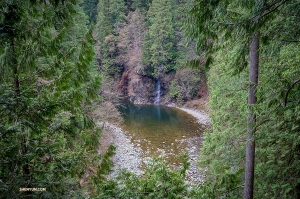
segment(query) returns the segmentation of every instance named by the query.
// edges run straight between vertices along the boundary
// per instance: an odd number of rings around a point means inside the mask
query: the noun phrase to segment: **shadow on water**
[[[119,108],[119,110],[122,114],[124,119],[124,123],[122,127],[132,138],[132,142],[136,145],[141,147],[145,156],[159,156],[162,152],[166,154],[166,159],[173,163],[177,162],[175,156],[188,151],[187,147],[193,146],[198,148],[200,143],[187,143],[188,140],[196,140],[193,138],[199,138],[204,130],[203,126],[199,125],[194,117],[178,109],[157,105],[135,105],[125,100]]]

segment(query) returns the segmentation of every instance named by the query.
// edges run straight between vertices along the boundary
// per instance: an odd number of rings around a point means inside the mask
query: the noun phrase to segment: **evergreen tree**
[[[114,0],[110,2],[109,7],[110,14],[111,20],[111,25],[112,23],[116,31],[118,31],[120,27],[122,27],[124,25],[126,16],[125,15],[125,11],[126,11],[125,7],[125,3],[124,0]]]
[[[175,66],[176,72],[182,68],[185,67],[186,63],[197,58],[198,56],[195,51],[195,44],[191,42],[190,44],[187,44],[187,39],[184,33],[184,24],[188,15],[188,11],[191,9],[193,1],[189,0],[172,0],[172,23],[174,28],[175,34],[175,41],[174,45],[176,46],[176,64]]]
[[[290,74],[288,79],[281,78],[281,72],[287,69],[281,64],[284,59],[280,56],[287,43],[300,40],[296,33],[300,29],[295,21],[300,17],[296,13],[300,4],[296,1],[196,1],[187,27],[191,37],[196,39],[198,49],[206,59],[206,64],[211,64],[211,59],[215,59],[210,72],[211,107],[216,112],[212,115],[213,121],[212,132],[205,135],[205,139],[201,159],[208,164],[212,175],[207,176],[207,186],[202,187],[201,194],[210,197],[224,196],[231,198],[240,198],[242,183],[245,179],[241,175],[244,168],[244,158],[243,154],[246,124],[240,118],[246,118],[245,112],[248,112],[248,139],[246,143],[250,143],[250,151],[254,152],[254,140],[256,145],[255,167],[253,155],[249,162],[251,167],[246,167],[245,198],[294,198],[299,194],[297,190],[299,177],[295,172],[298,156],[295,148],[289,151],[285,146],[286,142],[281,140],[281,135],[288,131],[292,133],[285,138],[290,146],[299,146],[299,139],[288,140],[297,134],[293,128],[294,123],[285,122],[284,129],[274,124],[280,120],[279,113],[293,117],[297,115],[294,111],[300,103],[291,98],[291,107],[286,109],[282,107],[283,93],[281,97],[274,97],[273,93],[281,92],[285,93],[283,86],[278,91],[273,83],[287,80],[285,89],[290,88],[295,89],[297,79]],[[248,107],[240,100],[246,97],[245,89],[247,85],[245,69],[250,62],[250,68],[257,65],[261,63],[260,81],[250,78]],[[283,171],[289,179],[281,180],[274,176]],[[277,55],[278,60],[277,64],[268,60]],[[285,28],[283,33],[279,34],[278,30],[283,27],[283,22]],[[254,105],[256,91],[258,98],[258,103]],[[255,175],[255,192],[253,192],[253,179]],[[274,145],[276,137],[278,138],[278,146]],[[269,79],[270,75],[274,78],[272,84]],[[269,64],[273,65],[266,70],[265,66]],[[258,47],[261,55],[258,57]],[[274,155],[276,150],[280,155]],[[270,93],[266,98],[265,93]],[[279,166],[275,161],[280,161]],[[253,174],[254,165],[256,170]],[[297,73],[298,69],[292,71]],[[273,94],[266,91],[271,90]],[[268,165],[268,168],[261,165]],[[253,54],[255,59],[251,59]],[[277,149],[282,147],[282,151]],[[290,154],[286,156],[281,154]]]
[[[192,198],[192,191],[189,191],[184,181],[186,171],[189,165],[187,155],[182,155],[182,167],[179,169],[170,169],[168,164],[164,162],[162,158],[153,159],[147,163],[144,176],[138,176],[129,172],[123,169],[119,174],[116,182],[111,182],[106,185],[107,189],[103,189],[100,196],[99,194],[97,198],[143,198],[147,199],[156,198],[172,198],[176,199],[185,198]]]
[[[98,155],[97,148],[100,131],[88,115],[88,104],[98,96],[96,92],[100,85],[100,77],[95,75],[94,58],[94,40],[92,36],[92,30],[87,30],[85,23],[86,18],[79,6],[80,1],[2,1],[0,5],[2,11],[0,15],[0,64],[1,73],[0,78],[0,127],[1,137],[0,141],[1,151],[0,173],[1,177],[0,192],[1,198],[55,198],[78,197],[93,191],[93,182],[103,180],[102,174],[109,172],[109,158],[112,154],[112,149],[104,156]],[[95,181],[88,180],[84,177],[87,167],[94,169],[96,175],[91,178]],[[19,188],[46,188],[43,192],[29,191],[21,192]],[[80,184],[80,180],[87,181],[85,189]]]
[[[172,70],[174,66],[174,62],[176,55],[174,44],[174,30],[172,24],[172,15],[170,11],[172,7],[170,0],[164,0],[162,1],[154,0],[151,5],[147,14],[148,22],[148,30],[145,34],[143,45],[143,62],[148,66],[147,70],[149,75],[156,77],[160,76],[164,71],[166,72]]]
[[[147,11],[148,11],[150,4],[151,6],[152,0],[133,0],[132,3],[132,8],[133,10],[138,9],[142,11],[143,13]]]
[[[88,16],[89,20],[89,22],[94,24],[96,23],[97,9],[98,0],[84,0],[84,2],[82,4],[83,9],[85,14]]]
[[[255,186],[260,191],[257,197],[266,198],[299,198],[300,194],[299,189],[300,185],[299,181],[300,177],[299,170],[299,151],[300,141],[298,136],[300,131],[299,125],[299,93],[300,89],[299,80],[300,69],[299,64],[299,50],[300,28],[298,21],[299,19],[299,13],[300,3],[296,1],[292,1],[282,5],[277,11],[271,24],[261,30],[262,38],[269,37],[270,41],[262,43],[262,48],[261,53],[264,57],[261,61],[262,68],[260,76],[262,86],[258,91],[258,95],[259,103],[257,108],[259,115],[257,128],[259,133],[256,136],[258,141],[256,148],[256,168],[255,177],[259,180],[255,182]],[[279,33],[278,30],[284,30]]]
[[[111,34],[113,34],[113,23],[112,23],[110,14],[109,5],[106,1],[102,0],[100,0],[98,4],[97,24],[97,26],[96,24],[98,39],[102,42],[104,41],[105,37]]]
[[[100,64],[100,69],[106,74],[112,76],[120,72],[122,66],[118,62],[116,58],[118,54],[118,50],[117,46],[118,36],[120,30],[123,26],[125,22],[125,12],[126,12],[124,0],[112,0],[108,2],[104,0],[100,0],[98,6],[97,29],[98,38],[100,43],[100,58],[99,56]]]
[[[143,71],[142,60],[141,61],[142,53],[142,44],[144,36],[145,28],[145,22],[144,17],[138,8],[133,12],[129,12],[128,16],[127,17],[127,24],[120,32],[119,38],[118,47],[121,53],[118,57],[118,58],[122,63],[126,63],[126,64],[135,68],[134,70],[138,72],[139,73]]]

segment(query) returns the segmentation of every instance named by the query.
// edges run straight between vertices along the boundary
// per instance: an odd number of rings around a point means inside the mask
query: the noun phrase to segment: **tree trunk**
[[[246,159],[245,178],[244,195],[244,199],[253,199],[254,177],[254,170],[255,150],[255,141],[253,136],[255,131],[256,115],[252,109],[251,105],[255,104],[257,100],[256,95],[256,89],[258,82],[258,77],[259,55],[258,51],[259,49],[259,31],[256,29],[252,35],[250,47],[250,72],[249,74],[250,84],[248,88],[248,113],[247,130]]]

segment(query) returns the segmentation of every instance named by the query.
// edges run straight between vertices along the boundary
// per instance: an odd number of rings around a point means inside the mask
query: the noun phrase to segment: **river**
[[[196,118],[179,109],[158,105],[135,105],[126,101],[119,108],[124,120],[122,128],[132,139],[133,144],[141,148],[143,152],[143,157],[148,157],[159,156],[163,154],[165,159],[169,161],[170,164],[178,165],[179,160],[178,158],[180,154],[186,152],[191,156],[196,156],[192,158],[197,158],[198,152],[201,142],[201,136],[206,126],[198,123]]]

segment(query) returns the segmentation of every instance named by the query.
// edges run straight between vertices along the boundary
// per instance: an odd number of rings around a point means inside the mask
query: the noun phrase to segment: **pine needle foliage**
[[[147,13],[147,18],[148,30],[145,34],[143,44],[143,63],[147,66],[146,70],[148,75],[157,78],[163,74],[163,72],[167,72],[174,69],[174,63],[176,56],[176,49],[174,44],[175,40],[175,34],[174,29],[172,25],[172,13],[168,11],[172,9],[171,0],[166,0],[160,1],[154,0],[151,5]]]
[[[91,191],[88,187],[83,188],[79,182],[83,177],[87,167],[94,167],[108,161],[108,156],[98,155],[97,150],[100,129],[96,127],[92,119],[87,116],[86,107],[93,99],[97,98],[96,92],[100,85],[101,78],[95,74],[94,60],[95,56],[94,49],[94,40],[92,36],[92,31],[86,28],[86,18],[79,6],[80,1],[74,0],[55,0],[41,1],[33,0],[29,1],[5,0],[0,3],[1,10],[0,19],[0,129],[1,136],[0,141],[1,150],[0,155],[0,198],[63,198],[82,197]],[[19,188],[46,188],[46,191],[40,192],[31,191],[23,192]],[[109,157],[114,149],[111,148]],[[97,172],[102,172],[100,168]]]
[[[195,39],[196,45],[202,57],[210,67],[209,76],[210,98],[210,106],[213,111],[212,116],[212,128],[205,134],[200,160],[201,166],[207,168],[205,183],[199,186],[198,195],[201,198],[242,198],[242,191],[244,184],[244,156],[247,110],[256,116],[256,121],[254,137],[256,145],[255,149],[254,198],[296,198],[300,196],[299,189],[300,185],[299,164],[299,73],[299,6],[299,1],[266,1],[262,0],[254,1],[214,1],[209,0],[205,1],[195,0],[186,26],[189,39]],[[257,103],[247,107],[247,93],[246,89],[249,84],[246,69],[248,68],[250,36],[256,28],[260,32],[259,61],[260,65],[259,80],[257,88]],[[198,64],[202,61],[197,60],[193,63]]]
[[[101,194],[91,198],[103,199],[114,198],[134,198],[139,199],[162,198],[169,199],[192,198],[192,191],[189,191],[187,186],[184,181],[186,171],[189,166],[188,160],[188,156],[186,154],[182,156],[182,164],[180,169],[170,169],[168,164],[161,158],[155,158],[150,160],[144,170],[144,176],[138,176],[125,170],[120,171],[117,177],[116,181],[110,181],[110,183],[105,184],[102,188]]]
[[[99,44],[99,67],[101,72],[107,76],[111,76],[118,75],[122,69],[122,64],[118,62],[117,57],[119,53],[119,49],[117,47],[117,43],[120,29],[124,27],[125,21],[125,17],[126,9],[124,0],[112,0],[108,1],[104,0],[100,0],[98,4],[98,11],[96,28],[97,32],[97,36]]]

